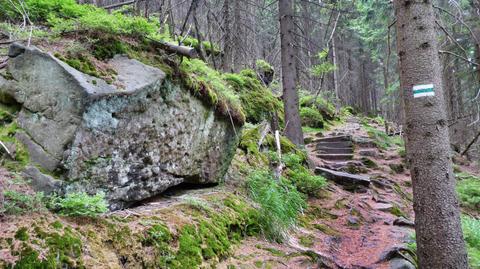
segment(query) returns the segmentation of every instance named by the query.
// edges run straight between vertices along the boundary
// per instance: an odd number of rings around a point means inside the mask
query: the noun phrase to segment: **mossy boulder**
[[[0,91],[13,97],[22,107],[18,117],[18,124],[24,131],[23,141],[28,141],[28,150],[35,149],[35,158],[50,160],[44,170],[55,171],[59,178],[68,178],[65,191],[85,191],[92,194],[104,191],[112,209],[119,209],[162,192],[168,188],[186,182],[202,184],[219,182],[225,173],[233,156],[237,143],[235,132],[241,126],[232,124],[231,120],[216,113],[216,109],[195,96],[180,82],[166,79],[165,73],[158,69],[123,56],[115,57],[107,62],[116,71],[116,81],[111,84],[76,70],[60,60],[34,47],[28,48],[14,43],[11,49],[11,59],[7,69],[13,78]],[[42,167],[42,162],[36,162]]]

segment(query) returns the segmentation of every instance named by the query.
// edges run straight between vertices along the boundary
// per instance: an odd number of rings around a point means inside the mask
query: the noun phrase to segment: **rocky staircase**
[[[356,145],[357,138],[353,138],[352,135],[341,133],[335,133],[324,137],[319,137],[312,140],[311,145],[313,152],[320,162],[316,163],[316,167],[315,172],[324,176],[328,179],[333,181],[341,185],[351,187],[354,189],[361,186],[368,187],[370,183],[369,177],[348,173],[345,170],[352,166],[363,166],[362,162],[354,159],[354,144]],[[360,143],[360,146],[363,147],[365,143]]]
[[[338,135],[334,136],[319,138],[314,140],[313,143],[315,143],[315,152],[317,153],[317,157],[325,160],[344,161],[353,159],[353,144],[351,136],[347,135]]]

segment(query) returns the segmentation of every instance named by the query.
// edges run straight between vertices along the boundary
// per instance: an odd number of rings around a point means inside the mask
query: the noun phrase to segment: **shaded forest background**
[[[356,111],[371,115],[380,115],[401,126],[403,119],[398,76],[398,59],[396,53],[395,22],[391,0],[330,1],[296,0],[295,4],[295,38],[296,77],[298,90],[318,94],[333,101],[338,105],[353,107]],[[187,35],[212,44],[218,49],[217,53],[205,53],[206,60],[217,69],[228,71],[237,71],[260,64],[257,60],[262,59],[274,66],[276,73],[270,88],[275,93],[281,93],[280,40],[278,17],[278,6],[274,0],[142,0],[135,1],[117,0],[83,0],[79,2],[93,4],[112,10],[121,9],[159,20],[170,32],[180,36]],[[437,29],[440,40],[440,53],[443,66],[443,76],[448,107],[451,143],[455,151],[462,153],[478,135],[480,120],[479,86],[480,76],[478,65],[480,51],[480,2],[476,0],[433,1],[437,12]],[[478,147],[473,143],[468,153],[477,158]]]

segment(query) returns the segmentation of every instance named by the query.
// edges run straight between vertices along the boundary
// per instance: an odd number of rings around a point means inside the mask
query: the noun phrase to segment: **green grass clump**
[[[288,168],[286,172],[287,177],[297,189],[299,191],[310,196],[318,196],[319,191],[324,188],[327,184],[326,179],[321,176],[314,175],[309,169],[305,167],[305,156],[300,155],[293,153],[291,153],[283,156],[283,161]]]
[[[257,68],[263,72],[269,73],[273,73],[274,72],[274,68],[267,62],[265,60],[259,59],[258,59],[255,64]]]
[[[394,139],[395,138],[389,136],[383,131],[377,129],[373,127],[367,123],[363,123],[363,126],[369,136],[373,141],[378,148],[386,150],[387,149],[397,144],[395,143],[397,142],[398,144],[398,141]]]
[[[469,263],[470,268],[475,269],[480,269],[480,220],[473,217],[464,214],[461,218],[463,235],[466,245],[468,255]],[[415,241],[415,234],[412,234],[412,242],[407,245],[408,249],[415,254],[417,250],[417,245]],[[414,256],[415,260],[416,260],[416,254]]]
[[[4,213],[10,215],[20,215],[25,214],[31,212],[36,212],[46,209],[44,204],[43,199],[44,198],[43,193],[27,194],[19,192],[12,190],[7,190],[3,192],[4,198],[3,204],[0,208],[0,213]]]
[[[409,217],[403,212],[399,206],[395,205],[391,208],[390,213],[398,217],[402,217],[407,218]]]
[[[462,218],[462,225],[464,237],[466,244],[468,252],[470,268],[474,269],[480,269],[480,220],[469,216],[464,215]]]
[[[7,157],[0,160],[0,165],[10,171],[19,172],[23,170],[25,166],[29,163],[30,158],[27,150],[23,144],[15,138],[15,134],[20,130],[17,123],[14,119],[15,115],[11,113],[6,110],[0,109],[0,141],[1,141],[8,146],[13,144],[15,147],[14,158]],[[4,152],[3,147],[0,151]]]
[[[261,170],[255,170],[248,176],[247,183],[250,196],[254,201],[260,205],[259,213],[260,217],[259,222],[263,234],[269,239],[280,242],[286,238],[289,230],[296,225],[298,216],[306,206],[304,196],[292,185],[285,178],[275,179],[269,171]]]
[[[304,94],[306,93],[300,93],[301,96],[299,101],[300,107],[308,107],[313,108],[319,111],[324,119],[330,121],[335,120],[336,116],[336,110],[334,105],[321,96],[317,96],[315,100],[315,95]]]
[[[245,116],[240,99],[233,90],[227,83],[219,72],[211,68],[203,61],[196,59],[184,59],[180,66],[180,70],[184,79],[186,86],[191,90],[194,95],[198,96],[208,104],[208,105],[215,106],[217,112],[226,117],[231,119],[237,123],[243,125],[246,121]]]
[[[79,192],[77,193],[71,193],[67,194],[64,198],[58,197],[53,197],[49,205],[52,210],[57,211],[61,215],[72,216],[96,217],[108,211],[107,204],[105,200],[105,193],[98,193],[93,196],[91,196],[84,192]]]
[[[301,107],[300,110],[300,117],[302,122],[302,126],[307,126],[313,128],[323,128],[324,126],[324,120],[322,114],[316,109],[312,107]]]
[[[214,56],[220,55],[221,51],[218,45],[214,44],[213,45],[208,41],[202,41],[202,43],[201,44],[205,52],[209,55],[213,54]],[[200,44],[197,38],[187,37],[185,38],[181,38],[179,39],[183,39],[183,45],[189,46],[195,48],[198,52],[200,49]]]
[[[244,129],[243,128],[241,140],[240,138],[239,148],[245,151],[249,156],[253,156],[254,159],[264,161],[262,162],[267,162],[267,158],[270,152],[276,152],[276,144],[274,136],[270,133],[265,136],[264,140],[260,146],[258,144],[261,138],[260,129],[261,126],[257,126],[249,124],[248,123]],[[306,152],[298,149],[289,139],[284,136],[280,136],[280,145],[282,153],[285,154],[294,153],[300,156],[305,160],[306,158]],[[261,147],[266,151],[261,153]]]
[[[68,226],[59,232],[52,232],[43,230],[36,225],[32,231],[24,227],[18,228],[15,239],[23,242],[19,251],[12,252],[18,259],[14,265],[8,265],[7,268],[84,268],[82,258],[82,243],[79,237]],[[42,256],[37,250],[42,250]]]
[[[306,236],[301,236],[299,237],[299,241],[300,245],[304,246],[305,247],[313,247],[315,238],[311,235],[304,235]]]
[[[476,210],[480,210],[480,178],[474,176],[466,173],[460,173],[456,175],[457,179],[458,179],[456,189],[461,202],[462,206],[472,209]]]

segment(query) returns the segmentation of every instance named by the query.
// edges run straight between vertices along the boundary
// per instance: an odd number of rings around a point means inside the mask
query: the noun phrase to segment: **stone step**
[[[322,159],[329,160],[349,160],[353,159],[354,154],[317,154],[317,157]]]
[[[333,148],[346,148],[354,146],[352,145],[354,144],[350,141],[341,141],[339,142],[320,142],[316,143],[316,148],[326,147]]]
[[[364,137],[355,137],[351,140],[353,140],[354,144],[360,147],[365,148],[375,148],[376,146],[372,139]]]
[[[314,142],[318,143],[321,142],[336,142],[351,141],[352,139],[353,138],[349,135],[341,135],[337,136],[334,136],[318,138],[313,141]]]
[[[345,148],[338,148],[324,147],[320,147],[315,149],[315,152],[322,154],[352,154],[353,152],[353,148],[349,147]]]
[[[364,186],[368,187],[370,184],[370,178],[366,176],[355,175],[344,172],[340,172],[328,169],[326,168],[318,167],[315,169],[315,173],[323,176],[328,179],[333,181],[341,185],[348,186],[348,187],[357,186]]]

